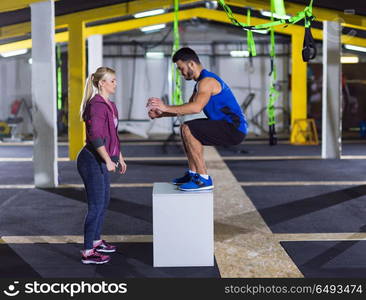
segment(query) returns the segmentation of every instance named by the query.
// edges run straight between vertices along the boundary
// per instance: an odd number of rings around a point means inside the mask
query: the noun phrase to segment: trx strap
[[[303,56],[304,61],[315,58],[316,52],[315,44],[311,34],[311,23],[315,18],[312,13],[313,0],[311,0],[309,6],[305,7],[303,11],[299,12],[294,16],[288,19],[282,19],[274,20],[272,16],[271,22],[254,26],[238,21],[234,16],[231,9],[225,2],[225,0],[218,0],[220,5],[221,5],[230,21],[235,25],[243,28],[243,29],[252,31],[255,30],[268,30],[274,26],[296,24],[305,18],[305,30],[304,49],[303,53],[305,53]],[[280,15],[284,13],[284,9],[281,8],[282,4],[279,3],[280,0],[275,0],[277,5],[271,5],[273,8],[272,13],[274,10],[275,6],[277,6]],[[311,54],[307,55],[308,51]]]
[[[172,63],[171,69],[173,90],[172,93],[172,104],[175,105],[179,105],[183,104],[182,94],[181,89],[181,80],[179,72],[174,63]],[[179,0],[174,0],[174,13],[173,32],[173,36],[174,40],[173,44],[172,55],[172,57],[175,53],[180,47],[179,23],[178,19],[179,5]]]
[[[314,40],[311,32],[311,28],[310,27],[306,27],[305,29],[305,33],[303,45],[302,56],[304,62],[308,62],[310,60],[315,58],[317,53],[317,52]]]
[[[317,53],[315,42],[312,35],[311,30],[311,22],[314,18],[313,16],[307,17],[309,16],[305,16],[305,29],[304,40],[303,44],[302,57],[304,62],[308,62],[310,60],[315,58]],[[313,0],[311,2],[312,5]]]
[[[247,44],[249,55],[250,57],[255,56],[256,56],[256,49],[255,42],[253,37],[253,33],[251,30],[247,30]],[[249,7],[247,10],[247,22],[249,26],[250,24],[251,10]]]
[[[62,109],[62,72],[61,68],[62,64],[61,55],[61,48],[59,44],[57,44],[57,85],[57,109],[60,110]]]
[[[294,16],[288,19],[280,19],[274,20],[274,12],[280,16],[285,16],[286,14],[283,0],[271,0],[271,22],[254,26],[250,26],[250,9],[247,13],[247,24],[238,21],[234,16],[231,9],[225,2],[225,0],[219,0],[220,5],[221,5],[230,21],[235,25],[243,28],[243,29],[248,31],[247,40],[249,55],[251,57],[256,55],[254,41],[252,31],[257,30],[270,30],[271,45],[270,52],[270,56],[271,70],[269,75],[271,78],[269,92],[269,102],[267,107],[269,131],[269,141],[270,145],[277,145],[277,140],[275,126],[275,107],[274,105],[279,96],[279,92],[275,89],[276,77],[277,79],[275,60],[275,48],[274,27],[283,24],[287,26],[290,24],[295,24],[304,19],[305,25],[305,33],[303,45],[302,56],[305,62],[315,58],[316,54],[316,49],[314,40],[311,33],[311,22],[315,19],[312,13],[313,0],[310,0],[310,4],[303,11],[299,12]]]
[[[275,128],[276,121],[275,118],[275,103],[279,96],[279,92],[276,90],[275,85],[277,78],[277,70],[275,62],[276,57],[275,46],[275,40],[274,29],[275,28],[271,27],[270,32],[270,56],[271,70],[269,74],[270,78],[269,99],[267,107],[268,120],[269,132],[269,145],[277,145],[277,140]],[[271,0],[271,9],[272,13],[271,16],[271,20],[273,20],[274,2],[275,1]]]
[[[284,5],[284,0],[274,0],[273,5],[273,10],[275,11],[276,15],[282,16],[286,16],[286,13]]]

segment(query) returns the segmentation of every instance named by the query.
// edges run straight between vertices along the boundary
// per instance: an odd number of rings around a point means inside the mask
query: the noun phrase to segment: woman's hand
[[[123,157],[121,153],[120,152],[119,158],[119,162],[120,166],[119,171],[120,174],[125,174],[125,173],[127,169],[127,164],[125,162]]]
[[[116,165],[112,160],[108,160],[106,163],[107,170],[110,172],[115,172],[116,166]]]
[[[124,160],[120,160],[119,162],[120,166],[119,171],[120,174],[125,174],[125,173],[127,169],[127,165]]]

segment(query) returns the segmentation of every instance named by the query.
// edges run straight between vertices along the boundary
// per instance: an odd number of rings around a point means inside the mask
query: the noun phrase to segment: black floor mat
[[[67,188],[69,189],[50,189],[42,190],[38,189],[20,190],[0,190],[0,236],[9,235],[83,235],[83,225],[87,208],[84,191],[81,189]],[[152,188],[112,188],[110,205],[106,214],[102,233],[109,235],[120,235],[127,234],[129,235],[152,234]]]
[[[300,242],[281,242],[281,244],[295,263],[306,278],[366,278],[366,241],[302,241]]]
[[[287,144],[279,144],[275,146],[271,146],[268,144],[249,144],[244,141],[242,144],[236,146],[226,147],[216,147],[219,152],[222,156],[289,156],[321,156],[321,145],[315,146],[312,145],[302,146]],[[366,143],[342,143],[342,155],[365,155]]]
[[[366,221],[365,217],[366,205],[366,185],[360,186],[285,186],[277,187],[273,186],[263,187],[243,187],[243,188],[271,230],[276,233],[322,233],[353,232],[366,232]]]
[[[152,243],[114,243],[118,248],[118,252],[111,255],[111,261],[103,265],[83,265],[80,261],[80,257],[81,244],[48,244],[39,243],[35,244],[0,244],[0,252],[3,263],[0,266],[0,278],[6,278],[13,277],[20,278],[31,277],[54,278],[77,278],[81,277],[98,278],[143,278],[147,277],[164,278],[209,278],[219,278],[220,274],[216,262],[213,267],[175,267],[164,268],[160,267],[156,268],[153,267],[153,248]]]
[[[250,182],[255,181],[263,182],[274,181],[366,181],[366,175],[365,171],[366,167],[366,160],[338,160],[334,159],[324,160],[318,159],[320,160],[278,160],[274,161],[262,160],[247,161],[225,160],[226,163],[237,179],[239,181],[246,181]]]

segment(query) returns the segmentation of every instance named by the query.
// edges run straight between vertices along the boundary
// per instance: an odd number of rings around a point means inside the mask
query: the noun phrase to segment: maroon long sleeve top
[[[113,102],[106,100],[97,93],[87,104],[84,113],[84,120],[86,128],[86,145],[92,145],[95,149],[104,145],[108,154],[114,161],[118,161],[120,152],[120,140],[118,135],[118,112],[116,106]],[[114,117],[117,121],[115,124]]]

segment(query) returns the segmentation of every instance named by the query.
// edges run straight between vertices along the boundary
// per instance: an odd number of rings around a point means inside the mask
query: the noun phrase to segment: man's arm
[[[166,113],[164,113],[157,109],[150,109],[148,113],[148,116],[152,119],[154,119],[164,117],[172,117],[176,116],[176,114]]]
[[[174,113],[173,113],[164,112],[159,116],[164,117],[173,117],[178,115]]]
[[[178,115],[175,113],[163,112],[161,115],[161,117],[173,117]],[[189,103],[193,102],[194,100],[194,98],[196,94],[196,92],[194,92],[191,96],[188,102]]]
[[[190,103],[194,101],[194,98],[196,94],[196,92],[194,91],[189,100],[188,103]]]
[[[194,93],[190,99],[190,102],[182,105],[174,106],[167,105],[163,103],[160,99],[152,99],[150,105],[155,108],[158,109],[164,113],[179,115],[195,114],[201,112],[206,104],[207,104],[213,92],[215,85],[215,79],[211,78],[205,78],[198,84],[198,88],[196,93]]]
[[[148,113],[149,117],[152,119],[164,117],[174,117],[178,115],[174,113],[162,112],[158,112],[155,110],[150,110]],[[189,100],[189,103],[194,101],[194,98],[196,94],[196,92],[194,92],[191,96]]]

